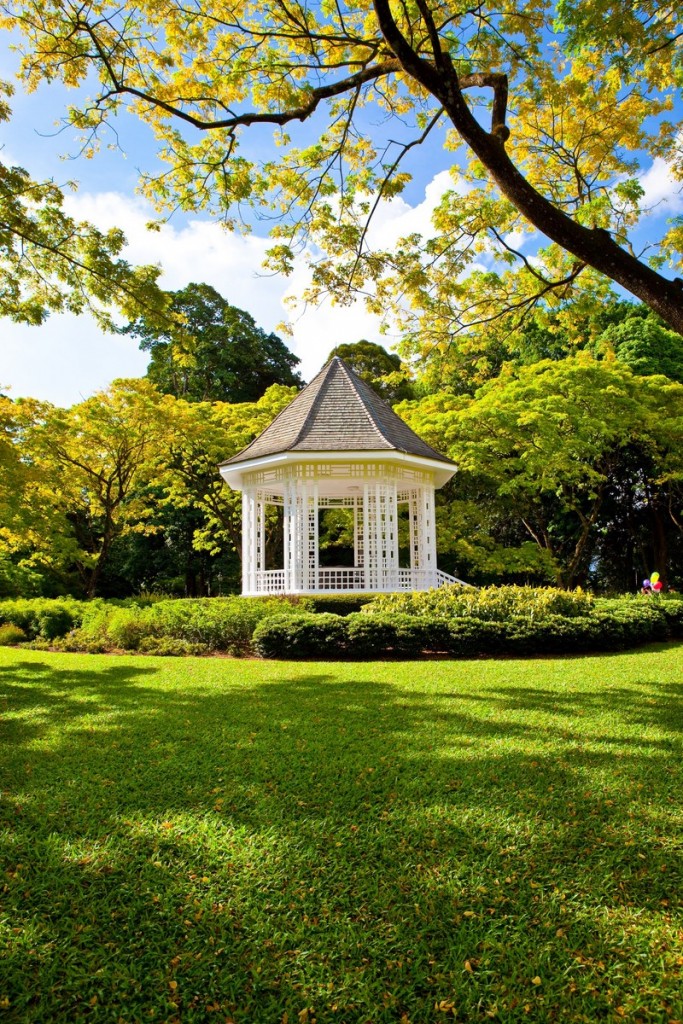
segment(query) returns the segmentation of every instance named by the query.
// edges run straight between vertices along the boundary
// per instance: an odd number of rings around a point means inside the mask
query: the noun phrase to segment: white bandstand
[[[423,442],[341,359],[335,357],[249,447],[220,466],[226,483],[243,494],[242,588],[245,595],[374,592],[425,590],[447,583],[462,582],[436,568],[435,490],[451,477],[457,467]],[[324,567],[320,566],[319,527],[321,509],[348,509],[353,518],[353,567]],[[282,525],[282,567],[266,568],[266,524],[273,521],[273,509],[281,509],[278,520]],[[399,515],[408,520],[409,564],[399,565]]]

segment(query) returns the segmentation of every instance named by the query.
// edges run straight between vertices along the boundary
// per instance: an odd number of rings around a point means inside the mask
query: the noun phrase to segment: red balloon
[[[662,589],[663,585],[660,581],[658,581],[652,585],[654,590],[658,592]]]

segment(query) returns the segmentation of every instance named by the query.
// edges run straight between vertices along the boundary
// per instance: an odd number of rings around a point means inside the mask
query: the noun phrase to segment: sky
[[[360,301],[349,307],[332,306],[329,301],[316,308],[300,309],[293,313],[286,303],[305,289],[309,274],[301,258],[288,278],[267,274],[262,266],[269,240],[257,231],[247,237],[229,233],[208,218],[176,215],[157,233],[145,228],[155,213],[136,192],[139,165],[148,168],[153,158],[153,141],[145,126],[129,117],[120,126],[120,142],[124,151],[106,148],[93,159],[63,160],[64,152],[74,152],[74,142],[54,129],[64,98],[61,86],[51,85],[28,97],[18,88],[12,103],[14,115],[10,124],[0,124],[0,160],[25,167],[36,179],[51,177],[59,184],[76,178],[79,191],[67,195],[66,211],[103,229],[121,227],[129,243],[122,255],[131,263],[154,263],[162,266],[161,287],[173,291],[194,281],[211,284],[233,304],[248,311],[266,332],[275,331],[283,320],[290,320],[292,334],[282,338],[300,359],[302,376],[308,381],[322,366],[333,346],[366,338],[391,348],[397,339],[380,333],[380,321],[368,313]],[[0,321],[0,387],[14,397],[31,396],[66,407],[108,386],[114,378],[144,376],[148,355],[138,350],[136,339],[103,333],[89,316],[52,316],[38,328]],[[432,211],[445,190],[454,185],[445,167],[452,155],[418,151],[411,167],[415,180],[403,197],[382,205],[373,227],[373,239],[383,247],[411,231],[428,232]],[[641,174],[648,204],[657,204],[650,228],[658,235],[666,218],[683,210],[683,196],[663,160],[657,159]]]

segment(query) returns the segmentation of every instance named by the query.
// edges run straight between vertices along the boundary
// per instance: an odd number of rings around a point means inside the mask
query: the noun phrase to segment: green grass
[[[430,1024],[445,1021],[674,1021],[683,1018],[681,894],[683,647],[669,643],[621,655],[553,660],[337,664],[61,655],[0,648],[0,779],[3,790],[0,895],[0,1022],[170,1022]]]

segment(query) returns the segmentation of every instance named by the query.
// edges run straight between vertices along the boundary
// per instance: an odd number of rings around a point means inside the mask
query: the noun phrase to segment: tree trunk
[[[551,240],[576,257],[578,261],[591,266],[625,288],[659,314],[672,329],[683,335],[683,281],[666,279],[620,247],[605,229],[584,227],[563,212],[534,188],[512,162],[504,148],[510,132],[504,123],[507,94],[507,77],[501,74],[486,75],[486,84],[494,88],[492,132],[487,132],[474,117],[464,97],[459,78],[449,55],[437,49],[436,28],[434,27],[434,61],[429,61],[419,56],[400,31],[393,18],[388,0],[373,0],[381,32],[407,74],[419,83],[440,102],[459,135],[485,167],[503,194],[527,220]]]

